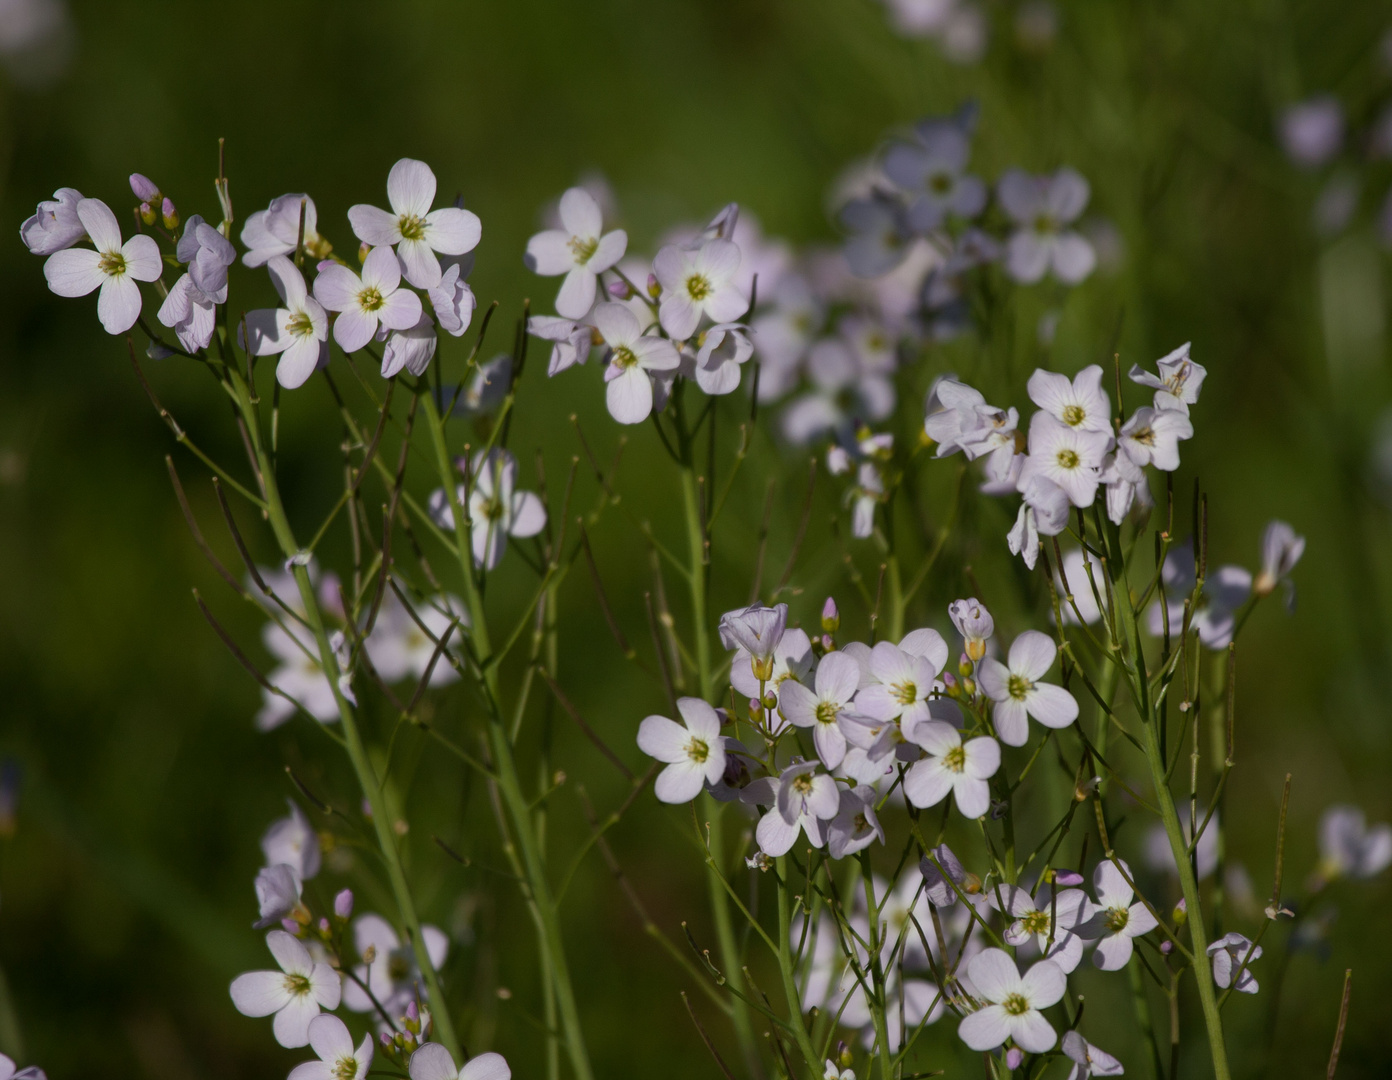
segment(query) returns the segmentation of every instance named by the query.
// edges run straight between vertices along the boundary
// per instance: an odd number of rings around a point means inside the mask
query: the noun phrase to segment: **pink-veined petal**
[[[848,704],[854,696],[859,685],[860,671],[858,663],[851,657],[837,651],[825,656],[818,667],[815,680],[818,695],[829,701]]]
[[[358,204],[351,207],[348,212],[349,221],[355,235],[362,241],[372,246],[390,246],[401,240],[398,216],[378,207],[367,204]]]
[[[108,276],[101,286],[98,298],[98,317],[107,333],[115,335],[125,333],[134,325],[140,313],[142,301],[139,286],[127,274],[116,276]]]
[[[56,252],[48,257],[44,265],[44,274],[51,291],[60,296],[69,297],[79,297],[87,295],[102,285],[107,275],[98,267],[102,257],[99,252],[84,248],[70,248]]]

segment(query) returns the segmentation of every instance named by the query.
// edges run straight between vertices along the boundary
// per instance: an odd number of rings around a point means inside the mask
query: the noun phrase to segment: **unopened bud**
[[[961,685],[962,692],[968,697],[974,697],[976,693],[976,684],[972,678],[963,678]]]
[[[377,950],[375,945],[370,945],[363,951],[362,958],[365,964],[371,965],[376,960]]]
[[[973,673],[974,667],[972,659],[968,653],[964,652],[959,657],[958,670],[963,677],[969,676]]]
[[[649,273],[647,281],[647,290],[650,296],[655,299],[661,295],[662,289],[657,279],[654,274]]]
[[[1063,887],[1074,887],[1081,886],[1085,880],[1082,875],[1074,871],[1068,870],[1055,870],[1053,876],[1056,884]]]
[[[957,686],[957,678],[950,672],[943,672],[941,678],[945,686],[951,694]]]
[[[1017,1047],[1013,1047],[1006,1052],[1005,1061],[1007,1068],[1013,1071],[1019,1068],[1023,1061],[1024,1055],[1023,1051]]]
[[[835,633],[839,627],[839,610],[833,597],[828,597],[824,604],[821,615],[821,623],[823,631],[828,634]]]
[[[338,918],[346,920],[352,915],[354,901],[354,896],[351,889],[345,889],[336,895],[334,902],[334,913]]]
[[[1174,946],[1173,942],[1167,939],[1160,943],[1159,949],[1162,955],[1168,956],[1172,953]]]
[[[835,639],[829,634],[823,634],[820,640],[821,645],[824,652],[828,652],[835,651]]]
[[[365,240],[360,245],[358,251],[358,259],[360,264],[365,263],[365,261],[372,248]]]
[[[326,935],[330,933],[331,927],[329,921],[326,917],[321,917],[318,924],[318,928],[322,934]]]
[[[293,918],[287,918],[282,919],[282,925],[286,932],[298,936],[302,928],[301,924]]]
[[[764,696],[762,701],[763,707],[767,710],[773,710],[777,708],[778,701],[775,693],[770,690]]]
[[[148,177],[138,173],[132,173],[129,179],[133,195],[143,203],[156,203],[162,198],[159,188]]]
[[[151,227],[155,224],[159,217],[158,212],[152,204],[144,202],[139,205],[138,211],[141,221],[147,226]]]
[[[379,1036],[380,1041],[384,1048],[389,1048],[393,1046],[393,1040],[392,1035],[386,1032],[381,1032]]]
[[[177,228],[180,222],[180,218],[174,203],[166,196],[161,203],[161,217],[164,227],[168,230],[172,230]]]
[[[496,990],[496,996],[501,1000],[510,1000],[512,996],[512,992],[509,988],[500,986]]]
[[[611,296],[618,300],[628,300],[633,294],[627,282],[620,280],[611,282],[607,287]]]
[[[962,891],[969,895],[981,894],[983,886],[981,878],[977,875],[968,871],[960,885]]]
[[[1185,899],[1180,899],[1173,909],[1172,916],[1172,920],[1176,926],[1183,926],[1187,920],[1187,907]]]
[[[754,677],[761,682],[766,682],[772,678],[774,662],[772,655],[764,657],[751,657],[751,666]]]
[[[838,1048],[838,1062],[843,1069],[848,1068],[853,1064],[853,1056],[851,1051],[844,1041],[840,1041]]]
[[[967,641],[966,646],[966,655],[973,661],[979,661],[985,656],[986,648],[986,642],[982,639],[972,639]]]

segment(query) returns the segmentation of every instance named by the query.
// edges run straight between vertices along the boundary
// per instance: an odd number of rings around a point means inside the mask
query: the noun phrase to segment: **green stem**
[[[902,639],[904,632],[906,602],[904,598],[900,565],[896,554],[890,553],[887,559],[887,576],[889,595],[888,639],[896,643]]]
[[[349,757],[371,811],[372,822],[392,893],[431,1001],[437,1037],[456,1060],[460,1055],[460,1046],[439,981],[438,974],[428,954],[419,919],[402,864],[382,784],[364,746],[354,709],[338,688],[339,667],[325,627],[315,590],[305,566],[294,564],[293,573],[305,611],[305,619],[318,647],[320,663],[335,696]],[[301,551],[285,512],[272,462],[262,443],[257,417],[248,386],[235,366],[228,365],[227,377],[235,400],[249,434],[261,476],[267,519],[284,556],[289,560]]]
[[[890,1006],[881,956],[882,948],[880,937],[880,907],[874,895],[873,876],[868,853],[863,851],[860,859],[864,893],[869,921],[869,946],[872,980],[877,1001],[868,1001],[876,1034],[876,1040],[880,1048],[882,1080],[892,1080],[892,1056],[885,1013]]]
[[[1136,700],[1141,704],[1143,747],[1155,789],[1156,800],[1178,873],[1187,911],[1186,923],[1190,931],[1193,970],[1210,1046],[1216,1080],[1231,1080],[1222,1026],[1207,949],[1207,932],[1198,885],[1185,836],[1168,783],[1166,762],[1160,746],[1157,718],[1146,672],[1139,623],[1126,578],[1119,529],[1113,525],[1105,531],[1109,550],[1108,571],[1116,600],[1118,620],[1123,628],[1129,653]]]
[[[797,987],[791,948],[791,925],[787,881],[788,862],[786,856],[780,856],[776,860],[779,929],[778,936],[778,958],[781,977],[788,1010],[789,1022],[798,1046],[812,1076],[817,1077],[819,1058],[806,1028],[799,993]]]
[[[501,711],[498,689],[497,665],[485,664],[482,674],[490,704],[486,734],[496,773],[496,781],[511,825],[536,917],[539,943],[551,972],[557,1007],[571,1063],[577,1080],[592,1080],[592,1072],[564,949],[557,908],[546,873],[544,856],[536,837],[531,809],[523,791],[512,746]],[[454,520],[455,544],[472,624],[470,630],[477,656],[486,661],[492,650],[482,601],[475,576],[469,523],[456,495],[456,472],[448,451],[442,421],[432,395],[427,390],[421,397],[438,473],[448,499]]]

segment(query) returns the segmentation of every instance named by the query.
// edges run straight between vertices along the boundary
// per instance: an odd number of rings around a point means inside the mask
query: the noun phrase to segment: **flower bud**
[[[833,597],[827,597],[823,607],[821,617],[821,623],[823,631],[828,634],[835,633],[839,627],[839,610]]]
[[[321,934],[327,936],[331,930],[331,926],[329,920],[325,917],[321,917],[318,924],[318,928]]]
[[[823,634],[820,640],[821,645],[824,652],[828,652],[835,651],[835,639],[829,634]]]
[[[1064,887],[1075,887],[1083,885],[1085,879],[1082,875],[1074,871],[1068,870],[1056,870],[1054,873],[1054,880],[1057,885]]]
[[[973,673],[974,665],[972,660],[967,653],[963,652],[959,657],[958,670],[963,677],[969,676]]]
[[[762,702],[764,708],[769,711],[776,709],[778,703],[776,694],[771,690],[764,695]]]
[[[363,951],[362,958],[365,964],[370,965],[375,961],[377,953],[376,945],[370,945]]]
[[[616,299],[621,301],[629,299],[633,294],[627,282],[620,280],[609,283],[607,287],[610,295]]]
[[[138,209],[138,213],[141,220],[146,226],[152,227],[158,219],[158,211],[149,203],[141,203]]]
[[[1180,899],[1173,909],[1172,916],[1172,920],[1177,927],[1183,926],[1187,920],[1187,907],[1185,899]]]
[[[358,251],[358,259],[360,264],[364,263],[371,250],[371,245],[364,241],[360,245]]]
[[[751,656],[751,666],[754,677],[761,682],[766,682],[772,678],[774,662],[772,655],[761,657]]]
[[[334,913],[339,919],[347,920],[352,914],[354,902],[354,896],[351,889],[345,889],[336,895],[334,902]]]
[[[843,1040],[838,1043],[838,1062],[843,1069],[848,1068],[853,1064],[853,1056],[851,1050]]]
[[[132,173],[129,178],[131,189],[136,198],[142,202],[148,204],[160,201],[161,195],[159,188],[148,178],[142,174]]]
[[[654,274],[649,273],[647,281],[647,290],[650,296],[655,299],[659,297],[662,291],[660,284]]]
[[[292,918],[287,917],[281,920],[283,929],[289,933],[298,937],[302,929],[301,923]]]
[[[1173,950],[1174,946],[1172,941],[1166,939],[1160,943],[1159,949],[1163,955],[1168,956]]]
[[[974,697],[976,693],[976,684],[972,678],[963,678],[961,684],[962,693],[969,697]]]
[[[1024,1055],[1023,1051],[1017,1047],[1013,1047],[1006,1052],[1005,1061],[1007,1068],[1013,1071],[1019,1068],[1023,1061]]]
[[[172,230],[177,228],[180,222],[180,218],[174,203],[166,196],[161,203],[161,215],[162,223],[167,230]]]

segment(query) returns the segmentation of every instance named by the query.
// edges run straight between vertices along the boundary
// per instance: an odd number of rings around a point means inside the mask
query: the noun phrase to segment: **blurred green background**
[[[147,173],[189,213],[213,214],[218,138],[223,136],[238,219],[285,191],[308,190],[318,202],[321,230],[349,252],[348,205],[382,200],[386,171],[399,156],[422,157],[485,223],[472,282],[482,302],[501,301],[493,344],[504,345],[525,295],[548,311],[554,287],[527,274],[520,258],[541,206],[590,169],[614,185],[635,251],[650,251],[660,231],[737,199],[773,233],[800,242],[832,240],[823,193],[847,161],[873,151],[883,131],[975,98],[982,108],[973,166],[984,175],[1073,164],[1093,182],[1093,209],[1119,228],[1125,261],[1069,297],[1053,356],[1063,370],[1105,358],[1119,323],[1122,363],[1148,362],[1186,339],[1210,374],[1176,491],[1200,475],[1211,496],[1213,560],[1254,565],[1265,520],[1283,516],[1310,539],[1294,618],[1264,604],[1245,633],[1238,676],[1239,764],[1227,794],[1231,845],[1266,896],[1282,777],[1293,771],[1288,894],[1314,865],[1317,816],[1330,801],[1358,802],[1377,821],[1391,815],[1388,609],[1392,578],[1388,512],[1368,463],[1388,392],[1384,260],[1366,213],[1335,241],[1319,241],[1309,223],[1319,182],[1286,164],[1275,133],[1282,108],[1322,89],[1367,112],[1390,88],[1377,54],[1388,10],[1372,0],[1178,0],[1158,5],[1059,2],[1051,40],[1021,37],[1015,4],[989,4],[991,44],[980,65],[950,64],[933,43],[900,39],[871,0],[551,0],[205,4],[73,2],[70,64],[45,87],[13,79],[0,94],[0,205],[15,226],[60,184],[126,208],[130,171]],[[257,689],[215,639],[189,598],[195,584],[257,658],[260,618],[219,583],[186,534],[160,458],[176,448],[144,398],[120,343],[102,334],[91,303],[49,295],[39,265],[16,240],[0,251],[0,751],[23,768],[18,806],[0,845],[0,962],[19,1029],[0,1031],[0,1044],[58,1077],[277,1077],[305,1055],[274,1046],[266,1023],[238,1016],[225,991],[234,974],[265,962],[252,893],[261,830],[284,809],[287,763],[343,806],[352,780],[306,722],[256,734]],[[508,1053],[518,1077],[539,1071],[533,943],[512,883],[447,861],[428,840],[438,834],[483,865],[500,865],[483,791],[415,742],[399,763],[426,915],[456,936],[447,976],[467,1004],[469,1041]],[[1295,957],[1277,1016],[1262,996],[1229,1006],[1237,1075],[1314,1075],[1328,1056],[1344,967],[1356,969],[1343,1076],[1385,1075],[1392,1065],[1384,1024],[1392,983],[1386,877],[1336,890],[1341,913],[1326,951]],[[601,1076],[715,1076],[676,995],[686,980],[648,939],[593,855],[568,894],[572,962]],[[561,682],[583,713],[631,763],[635,723],[663,700],[609,641],[583,571],[563,586]],[[645,799],[612,836],[621,859],[663,929],[705,928],[705,888],[682,815]],[[743,602],[766,474],[784,467],[769,548],[773,575],[786,557],[806,471],[802,456],[762,441],[739,484],[716,560],[715,611]],[[577,411],[606,460],[618,442],[592,370],[547,384],[533,365],[512,439],[529,479],[538,447],[555,488],[578,446],[566,416]],[[281,462],[297,525],[307,535],[335,497],[341,431],[318,383],[285,399]],[[646,644],[640,594],[652,581],[634,528],[612,512],[593,533],[598,561],[629,637]],[[236,460],[226,414],[206,380],[172,360],[146,366],[165,403],[219,458]],[[664,460],[649,427],[634,430],[621,479],[628,499],[674,544],[682,532]],[[822,483],[793,614],[810,624],[827,589],[836,589],[851,627],[865,626],[823,526],[838,498]],[[993,534],[949,551],[910,621],[941,625],[945,602],[967,590],[963,564],[1005,566]],[[557,717],[553,759],[605,809],[622,796],[604,761]],[[235,565],[202,469],[174,453],[214,546]],[[573,790],[554,796],[555,849],[566,853],[585,832]],[[531,583],[514,559],[490,591],[506,627]],[[1087,982],[1104,1033],[1127,1023],[1115,984]],[[265,278],[237,268],[232,288],[265,303]],[[466,697],[455,689],[435,704],[456,725]],[[905,386],[962,361],[949,349]],[[1389,178],[1369,165],[1369,200]],[[382,904],[359,883],[359,911]],[[578,506],[595,495],[583,474]]]

